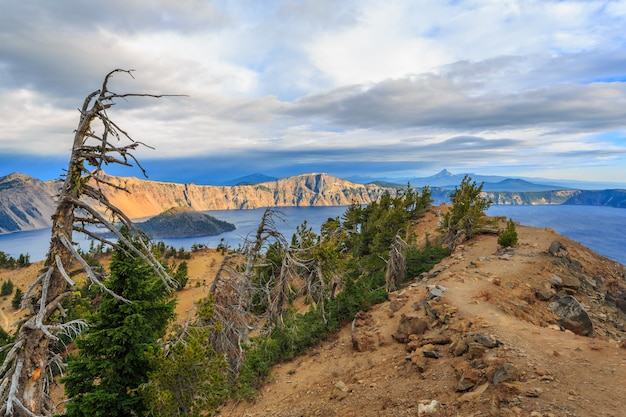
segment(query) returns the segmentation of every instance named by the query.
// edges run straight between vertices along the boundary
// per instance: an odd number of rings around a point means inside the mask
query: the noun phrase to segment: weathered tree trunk
[[[90,225],[103,225],[115,234],[119,241],[126,243],[135,256],[145,259],[169,286],[172,280],[146,247],[136,247],[125,238],[112,223],[116,220],[127,226],[132,233],[140,233],[123,213],[109,202],[100,190],[100,185],[109,186],[98,178],[102,165],[112,163],[130,166],[128,157],[137,162],[131,153],[139,144],[109,119],[106,110],[113,106],[115,99],[133,96],[162,97],[148,94],[116,94],[108,91],[108,83],[113,74],[122,72],[131,75],[131,71],[117,69],[106,75],[101,89],[88,96],[83,103],[78,127],[75,133],[69,165],[52,220],[51,240],[44,270],[26,292],[21,305],[29,310],[21,321],[16,341],[2,348],[9,351],[0,369],[0,416],[52,416],[56,411],[49,394],[53,378],[53,366],[63,369],[61,358],[52,351],[53,346],[59,339],[57,335],[63,333],[71,335],[78,334],[85,325],[81,319],[65,323],[63,319],[65,313],[60,303],[72,294],[69,290],[74,284],[70,277],[70,270],[83,269],[91,281],[105,291],[111,293],[74,247],[72,240],[73,231],[81,232],[112,246],[116,244],[92,233],[86,227]],[[88,201],[96,201],[111,213],[111,220],[107,219],[89,205]],[[131,141],[129,145],[120,147],[108,142],[111,135],[117,140],[124,139]],[[91,126],[94,121],[99,121],[101,134],[97,134]],[[86,163],[94,167],[91,171],[84,167]]]

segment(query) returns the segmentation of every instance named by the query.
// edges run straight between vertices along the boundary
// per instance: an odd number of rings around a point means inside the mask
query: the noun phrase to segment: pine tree
[[[173,316],[174,302],[163,284],[148,265],[138,257],[132,257],[123,248],[114,253],[110,268],[111,275],[106,285],[113,291],[131,302],[119,301],[108,294],[104,294],[101,306],[89,321],[90,326],[77,341],[78,355],[69,361],[67,375],[64,379],[66,393],[70,399],[66,408],[66,415],[72,417],[108,417],[142,415],[146,412],[141,393],[137,388],[148,381],[148,374],[152,369],[149,357],[159,350],[157,340],[164,335],[168,322]]]
[[[447,230],[443,240],[444,244],[453,246],[460,241],[471,238],[482,227],[483,223],[484,212],[493,204],[491,200],[482,195],[483,183],[479,185],[466,174],[460,185],[456,187],[450,198],[452,205],[449,212],[445,215],[443,226]]]
[[[506,229],[502,232],[498,238],[498,244],[504,247],[510,247],[516,245],[518,242],[518,236],[516,231],[515,224],[512,219],[508,219]]]
[[[150,411],[149,415],[155,417],[190,417],[211,416],[215,414],[215,409],[229,394],[226,377],[228,366],[225,355],[216,353],[208,342],[210,333],[218,330],[210,323],[214,312],[214,304],[211,296],[197,304],[196,318],[186,326],[186,332],[180,339],[172,342],[167,352],[162,350],[152,359],[156,371],[150,372],[150,382],[144,385],[143,392],[145,402]]]

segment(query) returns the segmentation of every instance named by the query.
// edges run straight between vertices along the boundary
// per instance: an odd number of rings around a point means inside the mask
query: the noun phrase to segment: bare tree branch
[[[50,349],[61,332],[75,337],[84,327],[84,321],[60,323],[57,317],[65,315],[61,302],[72,293],[68,289],[74,285],[71,275],[78,270],[84,270],[90,281],[119,300],[130,302],[109,290],[97,272],[92,269],[75,247],[72,237],[73,232],[81,232],[101,242],[116,247],[116,242],[96,235],[89,227],[102,227],[128,246],[133,255],[141,258],[152,267],[167,287],[172,288],[174,281],[150,251],[144,236],[121,210],[111,204],[100,187],[112,187],[125,190],[103,179],[103,165],[114,164],[129,166],[136,165],[145,175],[145,171],[132,153],[140,146],[149,146],[133,139],[130,133],[111,120],[107,112],[117,101],[135,97],[163,98],[174,95],[137,93],[116,94],[109,89],[109,83],[116,74],[124,74],[133,77],[132,70],[116,69],[105,75],[101,88],[86,97],[79,111],[79,122],[74,134],[71,154],[64,180],[59,192],[56,210],[52,217],[51,240],[46,262],[46,269],[27,290],[21,303],[29,308],[29,313],[22,319],[15,343],[10,349],[0,369],[0,415],[17,417],[52,416],[56,411],[48,393],[53,373],[50,367],[54,365],[61,367],[59,356]],[[130,237],[139,237],[135,246],[119,232],[116,222],[127,228]],[[107,218],[94,208],[97,203],[111,218]],[[93,170],[87,169],[86,165],[94,166]]]

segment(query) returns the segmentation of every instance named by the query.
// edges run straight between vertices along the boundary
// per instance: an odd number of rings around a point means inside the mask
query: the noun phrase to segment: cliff
[[[111,203],[119,208],[130,218],[137,219],[155,216],[173,207],[185,207],[197,211],[237,209],[250,209],[266,207],[277,207],[340,206],[354,203],[365,204],[376,200],[386,191],[396,192],[394,189],[371,184],[366,185],[353,183],[321,173],[300,175],[253,185],[223,186],[211,186],[171,183],[143,180],[133,177],[116,177],[104,175],[105,180],[117,186],[125,188],[128,192],[110,187],[103,187],[102,190]],[[43,182],[19,173],[0,178],[0,233],[39,229],[51,226],[50,218],[55,208],[54,197],[57,193],[58,182]]]
[[[551,191],[529,191],[525,192],[503,191],[489,191],[484,193],[494,204],[503,205],[540,205],[565,204],[569,201],[573,201],[572,198],[581,193],[581,190],[553,190]]]
[[[275,207],[343,206],[354,203],[365,204],[375,201],[385,192],[393,193],[405,187],[399,184],[381,183],[358,184],[322,173],[311,173],[250,185],[214,186],[160,182],[140,179],[133,177],[114,177],[103,174],[105,180],[128,191],[106,187],[102,190],[112,204],[118,207],[131,218],[140,219],[154,216],[173,207],[185,207],[196,211],[263,208],[261,207]],[[54,197],[57,193],[59,182],[44,182],[18,173],[0,178],[0,233],[40,229],[51,226],[50,218],[55,208]],[[518,205],[577,204],[626,207],[626,190],[610,190],[594,191],[574,190],[512,191],[487,191],[483,193],[496,204]],[[439,188],[430,188],[436,202],[448,202],[452,190]],[[523,185],[528,189],[530,183],[503,181],[497,188],[503,187],[503,183],[517,190]]]
[[[0,233],[6,233],[45,228],[51,225],[51,216],[55,210],[54,197],[57,193],[56,183],[47,183],[20,173],[14,173],[0,178]]]
[[[366,204],[377,199],[386,191],[390,189],[372,185],[357,184],[321,173],[301,175],[253,185],[225,186],[213,186],[167,183],[143,180],[131,177],[113,177],[107,176],[106,180],[116,185],[126,188],[129,192],[111,189],[102,190],[112,203],[121,209],[131,218],[137,218],[153,216],[171,207],[188,207],[196,211],[238,209],[251,209],[264,207],[311,206],[335,206],[348,205],[354,202],[358,204]]]

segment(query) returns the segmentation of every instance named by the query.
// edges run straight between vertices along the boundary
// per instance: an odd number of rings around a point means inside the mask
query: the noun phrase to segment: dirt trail
[[[541,383],[544,397],[550,396],[552,401],[563,404],[575,402],[579,415],[597,416],[601,415],[620,416],[624,412],[624,388],[626,381],[626,352],[618,347],[616,343],[577,335],[567,331],[561,331],[554,326],[548,327],[535,326],[527,322],[503,313],[495,306],[487,302],[477,300],[476,295],[493,284],[488,283],[477,286],[475,294],[469,293],[464,285],[451,284],[445,296],[468,319],[472,316],[482,322],[482,331],[494,336],[507,347],[511,347],[517,356],[524,359],[526,368],[540,373],[549,372],[557,383]],[[561,389],[561,381],[566,384],[567,390]],[[607,384],[605,378],[616,382]]]
[[[388,301],[372,308],[366,313],[371,319],[365,330],[372,338],[372,347],[359,351],[354,348],[350,326],[291,361],[276,365],[254,401],[226,404],[220,415],[243,417],[305,417],[313,416],[344,417],[417,416],[425,404],[437,401],[439,406],[432,416],[623,417],[626,380],[626,340],[624,317],[616,315],[615,308],[599,301],[606,290],[626,289],[626,271],[623,266],[595,254],[582,246],[551,231],[518,225],[519,244],[510,253],[498,254],[497,236],[478,236],[465,244],[434,268],[432,275],[424,279],[417,277],[404,288],[390,294]],[[602,277],[603,285],[595,290],[575,290],[575,295],[590,313],[595,329],[595,337],[591,338],[560,330],[546,301],[540,301],[535,294],[552,275],[565,276],[578,275],[583,281],[592,276]],[[206,284],[210,284],[221,257],[214,251],[201,251],[188,260],[190,281],[187,289],[178,293],[177,311],[182,317],[192,306],[194,301],[206,295]],[[424,358],[421,351],[433,341],[448,338],[456,342],[476,333],[488,335],[502,342],[502,346],[484,351],[482,357],[472,359],[466,354],[454,356],[450,344],[433,345],[439,358]],[[393,338],[403,315],[416,315],[428,321],[429,327],[416,341],[420,346],[412,352],[407,343],[399,343]],[[43,265],[39,263],[26,268],[3,271],[3,276],[25,291]],[[575,275],[546,251],[555,239],[567,246],[567,255],[581,267]],[[513,364],[519,373],[514,381],[495,385],[491,383],[494,369],[505,361]],[[0,324],[7,326],[17,321],[19,313],[10,307],[11,296],[0,299]],[[419,221],[417,236],[436,235],[437,215],[435,211]],[[458,390],[460,371],[481,374],[477,385],[465,391]],[[446,287],[441,299],[429,299],[427,287],[436,285]],[[447,318],[443,321],[430,319],[424,308],[424,301]]]
[[[255,401],[227,405],[221,412],[226,416],[262,417],[341,416],[418,416],[420,408],[436,399],[440,407],[431,416],[530,416],[551,417],[624,416],[624,387],[626,383],[626,350],[620,347],[620,341],[626,338],[615,314],[606,306],[598,307],[593,298],[582,292],[575,295],[591,310],[597,337],[590,338],[563,331],[556,324],[556,315],[549,310],[548,302],[537,300],[535,293],[554,274],[568,273],[547,250],[554,240],[560,240],[568,249],[568,256],[580,263],[583,276],[603,276],[606,288],[616,283],[624,286],[624,268],[547,229],[517,226],[520,244],[510,253],[499,256],[496,236],[483,235],[468,242],[434,268],[438,272],[426,280],[416,279],[411,285],[390,295],[390,300],[369,310],[371,321],[366,330],[376,342],[371,350],[355,351],[349,325],[328,341],[312,349],[307,354],[276,366]],[[430,329],[419,337],[417,350],[411,353],[408,345],[396,342],[393,338],[402,315],[417,315],[428,320],[423,304],[428,298],[427,286],[439,285],[446,288],[440,300],[427,301],[447,321],[429,319]],[[467,339],[477,333],[490,336],[503,344],[499,348],[489,349],[479,359],[453,355],[451,345],[428,345],[428,341]],[[494,369],[504,362],[512,363],[519,373],[514,381],[495,386],[490,382]],[[460,371],[482,375],[480,382],[466,393],[458,389]],[[439,353],[439,359],[422,358],[423,343]],[[432,228],[437,222],[433,215],[420,223]]]

